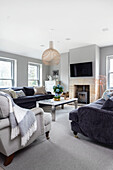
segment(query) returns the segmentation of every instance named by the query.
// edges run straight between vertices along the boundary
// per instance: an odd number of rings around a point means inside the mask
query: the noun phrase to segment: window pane
[[[32,65],[28,65],[28,78],[31,79],[38,79],[37,74],[37,66]]]
[[[0,78],[4,78],[5,79],[6,78],[11,79],[11,62],[5,61],[0,61]]]
[[[113,74],[110,74],[110,83],[109,87],[112,88],[113,88]]]
[[[1,88],[6,87],[12,87],[12,80],[0,80],[0,86]]]
[[[28,84],[28,86],[32,86],[36,85],[37,86],[38,85],[38,81],[35,80],[31,81],[29,79]]]
[[[110,59],[110,72],[113,72],[113,59]]]

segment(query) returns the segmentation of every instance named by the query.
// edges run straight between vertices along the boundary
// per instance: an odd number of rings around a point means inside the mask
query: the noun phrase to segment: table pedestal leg
[[[54,106],[52,106],[52,121],[55,121],[55,113],[56,107]]]
[[[75,109],[77,109],[78,104],[78,100],[76,100],[75,102],[74,100]]]
[[[61,108],[64,109],[64,105],[61,105]]]

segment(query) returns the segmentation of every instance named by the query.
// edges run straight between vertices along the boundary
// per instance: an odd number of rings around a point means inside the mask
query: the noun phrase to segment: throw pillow
[[[8,94],[12,97],[12,96],[9,89],[0,89],[0,91],[1,91]]]
[[[46,94],[45,87],[44,86],[40,87],[34,86],[35,95],[38,94]]]
[[[113,101],[110,99],[109,99],[105,101],[101,109],[103,109],[113,111]]]
[[[25,96],[25,93],[21,90],[17,91],[15,91],[17,96],[17,98]]]
[[[112,96],[110,98],[113,102],[113,96]]]
[[[24,89],[26,96],[33,96],[34,94],[34,88],[32,87],[24,87]]]
[[[113,97],[113,92],[111,92],[108,90],[107,90],[103,93],[102,98],[106,100],[110,98],[112,95]]]
[[[11,94],[12,98],[16,99],[17,97],[16,92],[14,90],[10,89],[9,90]]]
[[[9,116],[9,103],[7,98],[3,96],[0,96],[0,118],[5,118]]]

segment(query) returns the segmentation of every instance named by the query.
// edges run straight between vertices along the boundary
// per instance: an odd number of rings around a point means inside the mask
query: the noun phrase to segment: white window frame
[[[2,57],[0,57],[0,61],[9,62],[11,62],[11,78],[7,79],[9,78],[0,78],[0,80],[11,80],[12,82],[12,86],[11,87],[17,86],[16,85],[16,60],[8,58]],[[5,87],[0,87],[1,88],[9,88],[7,87],[3,86]]]
[[[106,83],[107,89],[113,89],[113,87],[110,87],[110,74],[113,74],[113,72],[110,72],[110,59],[113,59],[113,55],[109,56],[107,56],[106,61],[106,75],[107,79]]]
[[[42,86],[42,64],[39,64],[39,63],[28,62],[28,68],[30,64],[31,66],[37,66],[38,69],[39,69],[39,73],[37,72],[37,75],[39,74],[39,79],[38,79],[38,76],[37,76],[37,79],[29,79],[29,75],[28,75],[28,86],[29,86],[29,81],[33,81],[33,80],[37,81],[38,83],[37,83],[37,86]],[[38,70],[37,71],[38,71]]]

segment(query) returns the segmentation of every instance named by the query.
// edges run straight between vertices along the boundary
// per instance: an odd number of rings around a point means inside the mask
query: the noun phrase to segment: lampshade
[[[54,49],[53,48],[53,41],[50,41],[49,44],[49,49],[45,50],[42,55],[42,60],[45,65],[55,65],[59,64],[60,60],[60,55],[58,51]]]

